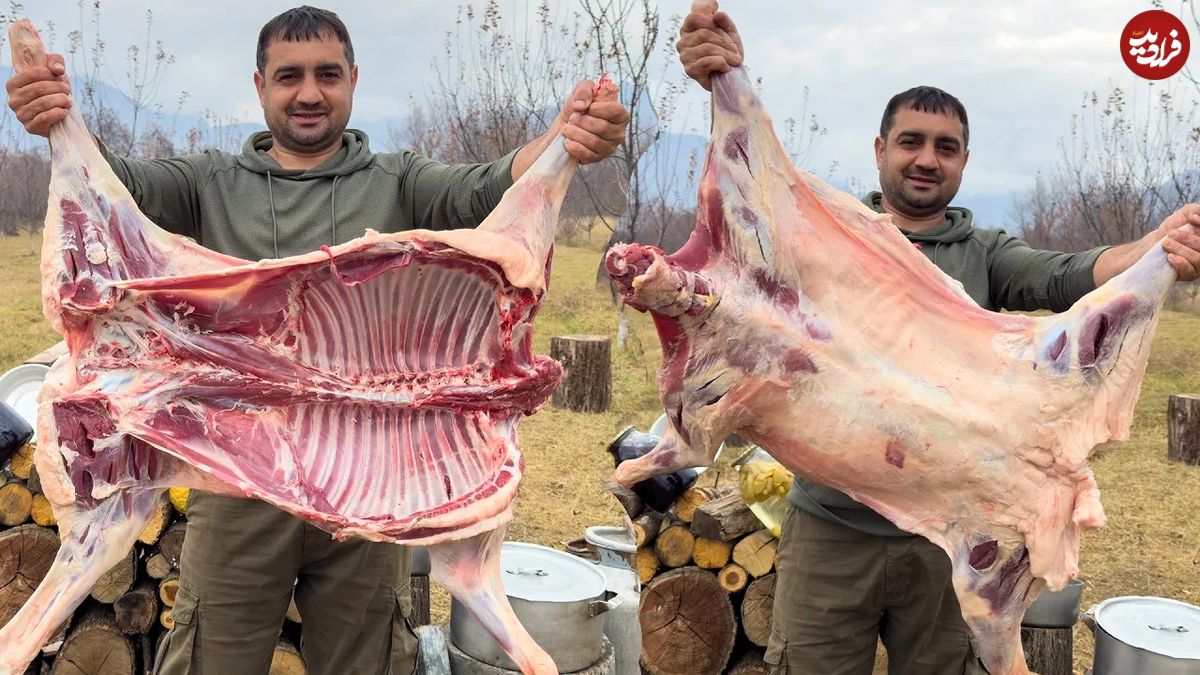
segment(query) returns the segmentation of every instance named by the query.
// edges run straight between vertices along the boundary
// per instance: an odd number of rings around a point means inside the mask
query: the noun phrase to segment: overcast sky
[[[1082,0],[1061,1],[1007,0],[1002,3],[970,3],[954,0],[905,3],[888,0],[782,2],[778,0],[743,0],[722,5],[740,26],[752,75],[762,78],[765,102],[776,120],[799,113],[803,87],[810,89],[808,108],[830,131],[819,140],[810,162],[820,174],[835,159],[842,166],[837,175],[874,183],[872,145],[884,103],[896,92],[917,84],[937,85],[960,97],[968,109],[971,128],[971,156],[962,187],[963,198],[1012,193],[1030,186],[1035,171],[1052,163],[1085,91],[1123,87],[1139,100],[1148,100],[1148,87],[1125,68],[1119,53],[1120,32],[1132,16],[1151,7],[1149,2]],[[154,34],[177,57],[162,84],[160,95],[168,100],[182,90],[190,92],[191,107],[261,121],[251,79],[256,35],[264,21],[295,3],[276,0],[154,0],[102,0],[101,32],[107,41],[115,80],[121,81],[125,45],[144,41],[146,9],[155,8]],[[347,22],[355,45],[360,72],[353,124],[378,123],[404,116],[408,96],[422,97],[433,81],[430,63],[455,19],[458,3],[451,0],[324,2]],[[26,0],[24,11],[41,29],[53,20],[60,49],[68,31],[81,25],[76,0]],[[500,0],[510,21],[524,26],[530,13],[524,1]],[[1178,76],[1156,86],[1174,85],[1190,102],[1195,91]],[[685,13],[688,2],[665,2],[658,5],[665,16]],[[559,0],[553,10],[563,17],[575,10],[574,2]],[[700,127],[697,112],[679,126]],[[694,85],[693,110],[698,110],[702,92]],[[682,70],[673,62],[666,74],[678,78]],[[1165,8],[1179,15],[1180,7],[1169,1]]]

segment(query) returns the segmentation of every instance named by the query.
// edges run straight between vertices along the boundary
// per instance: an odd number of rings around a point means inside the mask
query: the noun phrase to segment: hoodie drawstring
[[[273,199],[272,186],[272,176],[270,170],[267,170],[269,204],[271,213],[273,232],[273,244],[274,258],[279,259],[278,240],[278,231],[276,215]]]
[[[336,192],[336,187],[339,176],[335,175],[333,178],[333,182],[331,190],[331,222],[332,234],[331,245],[337,245],[336,214],[336,204],[335,200]]]
[[[273,178],[269,169],[266,173],[268,180],[268,191],[269,205],[271,214],[273,237],[273,257],[279,259],[278,234],[278,228],[276,212],[273,199],[273,193],[272,184]],[[334,175],[331,191],[331,245],[337,245],[336,200],[336,186],[340,176]]]

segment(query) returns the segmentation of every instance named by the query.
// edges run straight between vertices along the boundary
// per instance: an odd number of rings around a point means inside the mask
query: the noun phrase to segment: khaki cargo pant
[[[266,675],[293,589],[302,619],[302,651],[309,675],[410,675],[416,668],[417,639],[408,621],[411,610],[409,578],[411,555],[401,546],[357,540],[337,543],[330,535],[262,501],[214,496],[193,491],[188,506],[188,527],[180,563],[180,587],[172,613],[174,624],[159,648],[154,671],[158,675]]]
[[[793,505],[785,518],[778,547],[778,567],[771,636],[765,658],[775,674],[812,675],[872,675],[878,639],[887,649],[889,675],[981,675],[985,672],[975,657],[950,579],[950,562],[944,551],[920,537],[891,538],[868,535],[798,510]]]

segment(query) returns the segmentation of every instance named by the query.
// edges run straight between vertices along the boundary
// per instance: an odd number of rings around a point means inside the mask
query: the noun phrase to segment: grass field
[[[1165,596],[1200,605],[1200,469],[1166,463],[1166,399],[1171,393],[1200,392],[1200,316],[1169,311],[1163,317],[1129,441],[1105,450],[1092,460],[1109,520],[1108,527],[1083,537],[1082,574],[1087,583],[1084,607],[1111,596],[1140,594]],[[587,525],[619,523],[619,507],[601,490],[612,471],[604,446],[627,423],[645,430],[660,412],[653,379],[660,357],[659,344],[646,317],[631,312],[631,336],[626,350],[613,352],[613,410],[603,414],[576,414],[547,408],[521,422],[520,434],[528,468],[508,537],[557,547],[582,534]],[[616,335],[616,313],[605,294],[594,289],[593,280],[600,254],[598,245],[556,248],[552,283],[538,319],[535,346],[538,353],[548,353],[549,336],[576,333]],[[0,328],[0,372],[58,340],[41,315],[37,258],[30,255],[26,238],[0,236]],[[1092,638],[1082,626],[1076,628],[1077,672],[1091,663]],[[434,612],[445,613],[445,597],[439,597]]]

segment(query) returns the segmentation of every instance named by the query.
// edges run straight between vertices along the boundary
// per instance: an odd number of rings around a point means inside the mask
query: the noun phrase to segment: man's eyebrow
[[[330,62],[326,63],[322,63],[317,66],[316,70],[321,71],[330,71],[343,72],[343,68],[342,64],[335,62]]]
[[[940,135],[935,139],[939,143],[951,143],[957,146],[961,146],[961,141],[957,137],[949,135]]]

